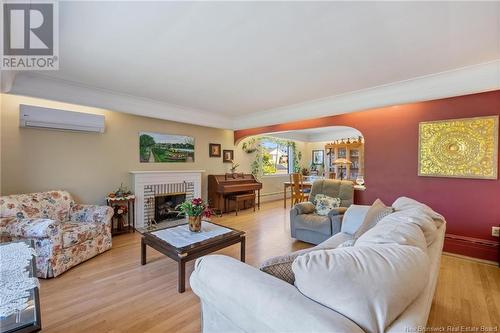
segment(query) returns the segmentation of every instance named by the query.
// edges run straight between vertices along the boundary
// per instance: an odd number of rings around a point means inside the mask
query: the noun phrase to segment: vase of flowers
[[[204,201],[200,198],[193,198],[195,199],[185,201],[179,206],[179,210],[183,213],[188,217],[189,227],[190,231],[195,232],[201,232],[201,221],[202,217],[208,218],[212,215],[212,211]]]
[[[127,214],[128,210],[128,207],[124,205],[114,205],[113,207],[114,211],[114,215],[113,216],[117,221],[117,230],[119,231],[123,230],[125,226],[125,221],[124,223],[125,218],[123,217]]]

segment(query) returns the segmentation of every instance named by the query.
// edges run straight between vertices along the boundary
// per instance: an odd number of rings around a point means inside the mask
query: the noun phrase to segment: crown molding
[[[232,121],[227,117],[209,112],[134,96],[88,86],[70,81],[63,80],[50,77],[36,73],[20,73],[16,76],[14,84],[8,93],[52,100],[74,104],[82,105],[106,109],[131,114],[203,126],[228,129],[232,127]]]
[[[362,133],[358,130],[354,128],[350,128],[352,129],[347,129],[338,131],[331,133],[321,133],[317,134],[309,135],[309,142],[327,142],[348,138],[354,138],[360,136],[362,136]]]
[[[267,135],[274,137],[312,143],[313,142],[328,142],[340,139],[351,138],[359,136],[362,136],[362,133],[356,129],[352,128],[347,128],[344,126],[328,126],[332,131],[317,133],[302,133],[298,131],[280,132],[270,133]]]
[[[311,119],[381,107],[445,98],[500,89],[500,58],[493,61],[402,81],[324,98],[293,105],[256,112],[242,116],[230,117],[212,112],[167,103],[88,86],[70,81],[62,80],[37,73],[27,73],[2,72],[2,92],[101,108],[137,115],[203,126],[228,129],[244,129],[277,124],[276,119],[281,123]]]
[[[277,124],[276,119],[281,123],[311,119],[376,108],[388,106],[445,98],[495,90],[500,89],[500,58],[493,61],[429,75],[338,95],[293,105],[260,111],[233,119],[234,129],[245,129]]]

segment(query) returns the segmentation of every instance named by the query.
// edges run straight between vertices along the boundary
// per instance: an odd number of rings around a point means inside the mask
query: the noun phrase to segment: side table
[[[112,229],[111,231],[113,236],[119,234],[131,232],[135,232],[135,196],[133,195],[122,197],[106,197],[107,205],[113,208],[119,205],[123,205],[127,207],[127,212],[126,214],[127,222],[126,226],[123,222],[123,216],[118,218],[113,215],[112,222]]]

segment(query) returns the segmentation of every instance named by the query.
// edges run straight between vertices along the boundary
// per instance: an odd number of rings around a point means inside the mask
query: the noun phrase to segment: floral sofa
[[[65,191],[51,191],[45,192],[5,196],[0,197],[0,233],[8,236],[13,239],[30,239],[34,241],[37,257],[36,261],[37,271],[37,276],[43,278],[49,278],[57,276],[74,266],[97,255],[111,248],[112,244],[111,237],[111,220],[113,213],[112,208],[105,206],[86,205],[76,204],[70,194]]]

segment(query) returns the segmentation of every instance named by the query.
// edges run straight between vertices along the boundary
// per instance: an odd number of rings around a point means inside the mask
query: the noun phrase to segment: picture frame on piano
[[[232,163],[234,159],[234,150],[223,150],[223,163]]]
[[[221,157],[222,155],[222,153],[221,144],[211,143],[209,143],[209,157]]]

